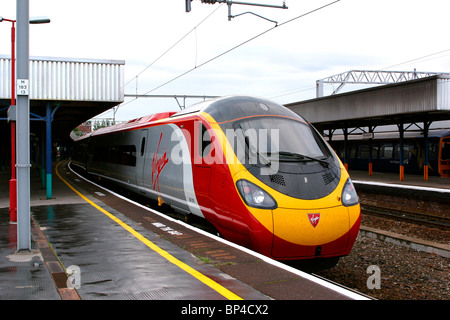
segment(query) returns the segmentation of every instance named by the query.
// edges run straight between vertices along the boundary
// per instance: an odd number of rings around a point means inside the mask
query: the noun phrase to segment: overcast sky
[[[232,15],[249,11],[278,22],[279,26],[261,36],[206,64],[202,64],[222,53],[274,27],[274,23],[247,13],[228,21],[228,7],[224,4],[209,5],[193,0],[191,13],[185,13],[185,0],[30,0],[30,16],[48,16],[52,22],[47,25],[31,25],[30,30],[30,56],[39,56],[125,60],[125,93],[195,95],[218,95],[243,94],[263,97],[282,103],[287,103],[314,98],[316,80],[354,69],[374,70],[413,71],[450,72],[450,45],[448,41],[450,0],[342,0],[290,22],[285,22],[332,2],[319,0],[286,0],[287,10],[238,5],[232,5]],[[133,100],[127,98],[116,114],[116,120],[127,120],[161,111],[179,109],[176,100],[155,98]],[[10,23],[0,23],[0,54],[10,54]],[[1,0],[0,15],[11,20],[16,18],[16,0]],[[241,2],[264,3],[282,5],[282,0],[250,0]],[[155,60],[184,36],[182,41],[152,65]],[[164,83],[198,66],[195,70],[159,88]],[[187,106],[199,100],[187,99]],[[325,94],[332,92],[332,86],[327,86]],[[344,90],[352,90],[357,87],[347,85]],[[101,116],[113,116],[111,112]]]

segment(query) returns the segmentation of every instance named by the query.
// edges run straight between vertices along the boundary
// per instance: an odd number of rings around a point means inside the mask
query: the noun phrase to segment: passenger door
[[[210,208],[210,187],[211,165],[211,152],[213,152],[212,147],[211,137],[205,125],[199,121],[194,122],[194,126],[193,148],[194,176],[194,181],[195,191],[198,203],[204,213],[205,208]]]

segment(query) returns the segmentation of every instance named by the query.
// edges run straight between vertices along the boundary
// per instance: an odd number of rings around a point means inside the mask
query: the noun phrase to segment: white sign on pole
[[[16,94],[19,95],[29,95],[29,80],[27,79],[17,79],[16,86]]]

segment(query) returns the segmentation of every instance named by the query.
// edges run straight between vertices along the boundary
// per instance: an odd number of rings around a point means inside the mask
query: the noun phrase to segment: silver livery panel
[[[180,128],[174,124],[167,124],[147,128],[91,137],[89,154],[91,155],[87,165],[89,173],[119,184],[123,187],[140,193],[155,200],[162,201],[175,208],[187,214],[192,213],[199,216],[204,217],[200,209],[195,195],[189,143]],[[115,146],[128,149],[132,146],[136,163],[121,164],[111,160],[111,155],[106,156],[101,153]],[[105,156],[105,159],[100,158]]]

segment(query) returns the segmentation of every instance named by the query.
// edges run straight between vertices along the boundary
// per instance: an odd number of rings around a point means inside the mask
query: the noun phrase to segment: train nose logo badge
[[[320,213],[308,213],[308,218],[310,222],[314,228],[318,225],[320,218]]]

